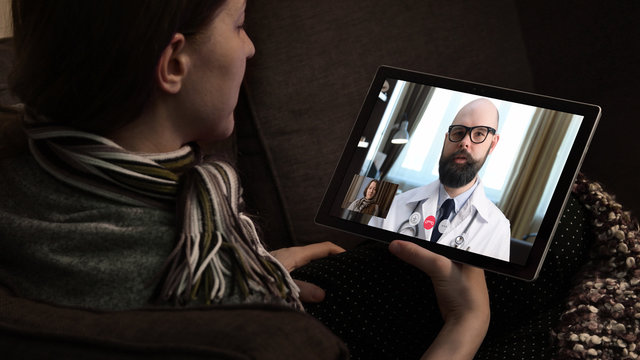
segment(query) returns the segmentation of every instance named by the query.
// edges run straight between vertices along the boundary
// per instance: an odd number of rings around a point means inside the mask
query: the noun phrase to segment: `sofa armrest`
[[[149,309],[111,312],[95,311],[57,306],[29,300],[13,295],[5,289],[0,288],[0,345],[6,358],[29,358],[136,359],[142,358],[165,359],[197,359],[204,358],[227,359],[276,359],[297,358],[302,354],[308,359],[341,359],[348,358],[346,346],[322,324],[310,316],[284,307],[264,305],[215,306],[184,309]]]

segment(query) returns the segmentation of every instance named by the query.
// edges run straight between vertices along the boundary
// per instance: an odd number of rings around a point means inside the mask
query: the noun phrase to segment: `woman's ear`
[[[183,34],[176,33],[161,54],[157,68],[157,79],[159,87],[162,91],[171,94],[175,94],[179,92],[182,87],[184,79],[187,74],[190,64],[188,55],[184,51],[186,40]]]

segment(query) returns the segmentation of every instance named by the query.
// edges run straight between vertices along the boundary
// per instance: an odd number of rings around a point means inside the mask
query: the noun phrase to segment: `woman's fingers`
[[[300,253],[300,258],[302,262],[297,266],[301,266],[313,260],[314,260],[341,253],[345,251],[342,247],[330,242],[322,242],[300,247],[297,248]]]
[[[299,280],[294,280],[300,289],[299,297],[302,302],[311,303],[315,303],[320,302],[325,298],[325,293],[323,289],[314,284],[307,282]]]
[[[469,265],[456,263],[445,257],[427,250],[414,243],[396,240],[390,244],[389,249],[394,255],[421,270],[431,277],[432,282],[442,314],[445,319],[463,317],[471,314],[484,316],[489,311],[488,294],[483,270]]]
[[[330,242],[323,242],[304,246],[284,248],[273,251],[271,253],[288,271],[292,271],[299,267],[303,266],[310,262],[310,261],[341,253],[345,251],[344,249],[337,245]]]
[[[414,266],[433,278],[444,276],[450,273],[453,263],[448,259],[442,255],[436,254],[423,248],[416,244],[406,241],[394,240],[389,246],[389,251],[402,260]]]

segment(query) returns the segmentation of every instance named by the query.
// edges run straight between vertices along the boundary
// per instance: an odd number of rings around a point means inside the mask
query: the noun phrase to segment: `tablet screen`
[[[524,279],[534,279],[538,272],[600,113],[596,106],[583,104],[382,66],[373,82],[317,217],[317,222],[382,241],[390,241],[397,238],[409,240],[454,259]]]

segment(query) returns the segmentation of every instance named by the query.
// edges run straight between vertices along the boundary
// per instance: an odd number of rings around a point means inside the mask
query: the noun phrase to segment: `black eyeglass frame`
[[[496,129],[488,126],[479,126],[469,127],[462,125],[450,125],[448,129],[448,137],[449,141],[456,143],[462,141],[468,133],[470,139],[472,143],[476,144],[480,144],[484,142],[487,138],[489,133],[496,135]],[[471,135],[473,131],[478,128],[486,128],[487,132],[483,140],[478,142],[474,141]],[[451,138],[451,130],[456,127],[460,127],[465,129],[465,133],[460,139],[456,141]]]

